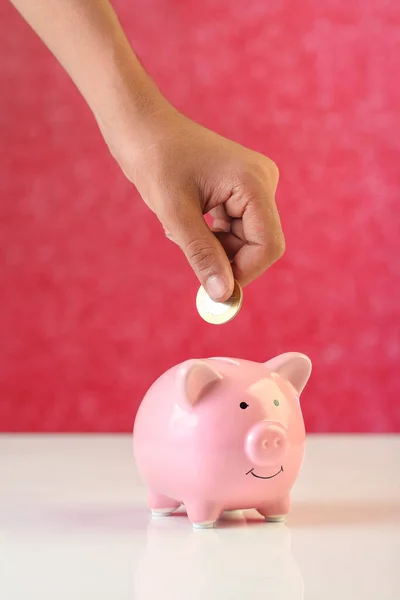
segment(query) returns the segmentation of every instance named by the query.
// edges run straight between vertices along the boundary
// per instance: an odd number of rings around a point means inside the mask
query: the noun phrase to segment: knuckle
[[[273,160],[269,159],[268,160],[268,168],[271,178],[272,176],[273,181],[277,183],[279,179],[280,174],[279,169],[277,165]]]
[[[277,187],[280,175],[278,166],[274,161],[266,157],[265,157],[262,164],[263,179],[266,181],[269,186]]]
[[[286,243],[283,234],[278,234],[274,239],[271,245],[270,250],[270,258],[271,262],[275,262],[280,259],[284,255],[286,248]]]
[[[215,253],[213,248],[203,240],[199,239],[200,240],[194,240],[189,243],[186,249],[187,258],[195,271],[200,273],[209,271],[214,263],[214,257]]]
[[[263,264],[264,270],[266,269],[279,260],[284,255],[286,248],[285,238],[282,233],[273,238],[270,242],[262,247],[262,256],[260,262]]]
[[[283,234],[278,238],[276,246],[276,251],[277,257],[278,259],[282,257],[285,253],[286,249],[286,242],[284,237]]]
[[[251,170],[245,170],[241,172],[238,178],[237,183],[238,190],[243,194],[254,195],[256,190],[259,186],[259,174],[254,168]]]
[[[248,170],[243,171],[238,179],[238,186],[241,191],[250,194],[256,195],[260,189],[275,190],[278,184],[280,175],[278,166],[274,161],[266,157],[262,156],[261,159],[252,164]]]
[[[276,188],[278,183],[280,174],[279,169],[277,165],[273,160],[266,156],[260,155],[260,159],[258,164],[258,168],[262,179],[270,184],[272,183]]]

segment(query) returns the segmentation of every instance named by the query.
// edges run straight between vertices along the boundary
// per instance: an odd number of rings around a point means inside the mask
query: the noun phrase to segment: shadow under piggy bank
[[[140,600],[149,600],[154,598],[196,600],[229,600],[250,600],[270,598],[274,600],[303,600],[303,582],[300,570],[290,551],[290,530],[282,523],[251,527],[242,512],[223,516],[220,529],[188,531],[184,519],[175,518],[153,519],[148,526],[146,540],[135,567],[134,578],[135,599]]]

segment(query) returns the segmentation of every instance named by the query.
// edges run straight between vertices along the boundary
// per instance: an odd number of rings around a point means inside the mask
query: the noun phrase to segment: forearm
[[[107,132],[112,131],[112,136],[131,137],[139,135],[146,122],[164,101],[153,82],[145,72],[136,57],[108,0],[10,0],[63,66],[82,94],[92,111],[103,133],[107,138]]]

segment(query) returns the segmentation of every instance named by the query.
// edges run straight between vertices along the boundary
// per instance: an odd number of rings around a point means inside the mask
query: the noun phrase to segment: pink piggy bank
[[[134,452],[138,470],[149,491],[149,505],[154,515],[169,515],[183,504],[194,527],[208,527],[214,524],[223,511],[242,509],[256,509],[269,521],[283,520],[290,507],[290,492],[302,464],[305,444],[305,430],[299,399],[311,373],[311,360],[301,353],[285,353],[263,363],[225,358],[213,358],[202,360],[189,360],[168,370],[150,387],[139,408],[134,427]]]

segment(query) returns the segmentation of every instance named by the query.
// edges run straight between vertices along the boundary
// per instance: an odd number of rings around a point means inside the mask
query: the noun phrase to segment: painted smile
[[[258,475],[254,473],[254,468],[253,468],[246,473],[246,475],[251,474],[253,477],[266,480],[266,479],[270,479],[275,477],[285,470],[283,468],[283,467],[282,465],[280,469],[278,472],[271,476],[263,477]]]

